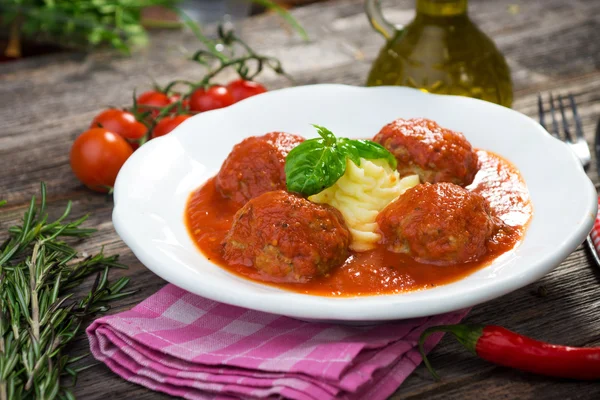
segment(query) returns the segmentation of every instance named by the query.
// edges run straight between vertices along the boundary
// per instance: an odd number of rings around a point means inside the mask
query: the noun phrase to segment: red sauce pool
[[[506,223],[514,228],[510,233],[492,239],[493,244],[484,258],[479,261],[448,266],[441,266],[419,263],[406,255],[389,252],[382,246],[370,251],[361,253],[352,253],[344,265],[329,274],[306,283],[281,283],[267,282],[268,278],[251,267],[228,264],[222,257],[222,242],[232,224],[233,218],[238,207],[220,196],[212,179],[190,195],[185,214],[185,221],[190,234],[200,250],[213,262],[230,272],[248,279],[295,292],[326,296],[346,296],[392,294],[424,289],[457,281],[487,265],[500,255],[510,250],[521,240],[532,214],[532,209],[527,189],[524,181],[515,167],[503,158],[491,152],[481,150],[477,151],[480,164],[480,169],[473,182],[467,189],[481,194],[488,200],[498,216]]]

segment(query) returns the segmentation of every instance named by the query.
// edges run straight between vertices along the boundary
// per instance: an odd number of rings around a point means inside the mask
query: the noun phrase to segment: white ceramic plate
[[[582,242],[591,228],[597,211],[596,191],[575,156],[565,144],[553,138],[535,121],[513,110],[482,101],[461,97],[432,95],[408,88],[394,87],[363,88],[339,85],[315,85],[274,91],[243,101],[225,109],[204,113],[187,120],[169,135],[153,140],[136,151],[120,171],[115,187],[113,221],[117,232],[143,264],[166,280],[186,290],[216,301],[272,313],[305,319],[367,322],[420,317],[456,310],[493,299],[538,280],[558,265]],[[246,137],[274,131],[287,131],[309,137],[315,137],[314,123],[326,126],[338,135],[349,137],[372,137],[382,126],[399,117],[427,117],[445,127],[463,132],[474,147],[491,150],[507,158],[519,168],[528,185],[534,209],[534,215],[522,243],[486,267],[457,282],[431,289],[404,294],[348,298],[330,298],[293,293],[253,282],[233,275],[207,260],[196,248],[184,226],[184,210],[189,194],[215,174],[234,145]]]

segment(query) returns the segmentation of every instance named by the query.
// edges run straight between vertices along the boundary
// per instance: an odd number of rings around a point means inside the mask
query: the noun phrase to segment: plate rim
[[[277,96],[282,93],[316,90],[385,91],[409,92],[415,95],[445,97],[453,99],[452,101],[485,103],[485,107],[491,107],[507,111],[527,120],[533,130],[542,135],[544,141],[554,146],[560,143],[564,146],[565,157],[577,171],[577,175],[581,180],[583,190],[587,191],[589,218],[562,241],[562,246],[556,253],[540,257],[536,264],[525,271],[517,282],[514,276],[509,276],[485,283],[469,296],[462,296],[447,304],[433,304],[425,298],[417,301],[420,305],[417,309],[404,310],[400,313],[373,309],[368,318],[352,309],[357,303],[380,303],[371,299],[386,298],[386,307],[405,306],[411,302],[398,300],[407,298],[405,294],[349,297],[329,297],[309,295],[285,291],[285,295],[291,299],[302,298],[299,302],[289,301],[284,303],[272,301],[281,297],[282,292],[266,292],[258,293],[251,299],[222,290],[221,285],[215,285],[211,282],[204,282],[200,291],[196,281],[191,281],[157,264],[155,259],[128,225],[123,209],[126,197],[125,189],[128,165],[132,166],[132,159],[140,159],[164,141],[171,140],[185,134],[184,130],[177,128],[168,135],[155,139],[136,151],[123,167],[117,178],[114,195],[113,223],[116,231],[142,264],[162,278],[188,291],[216,301],[241,307],[304,319],[351,321],[384,321],[426,316],[453,311],[476,305],[504,295],[534,282],[548,273],[558,265],[581,244],[591,229],[597,212],[597,196],[595,187],[588,177],[579,161],[567,145],[550,136],[538,122],[514,110],[476,99],[456,96],[429,94],[412,88],[384,86],[370,88],[336,84],[317,84],[280,89],[268,92],[260,96]],[[211,111],[212,115],[230,113],[241,103],[252,102],[252,97],[227,108]],[[487,295],[477,295],[477,301],[473,302],[473,294],[488,289]],[[190,120],[201,118],[200,114],[185,121],[188,125]]]

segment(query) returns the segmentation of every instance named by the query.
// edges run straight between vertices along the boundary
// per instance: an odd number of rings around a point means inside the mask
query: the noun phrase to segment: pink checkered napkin
[[[190,399],[287,398],[296,400],[357,399],[382,400],[390,396],[422,360],[415,345],[420,333],[426,326],[457,323],[465,316],[465,311],[425,318],[364,327],[356,327],[307,322],[218,303],[189,293],[173,285],[168,285],[131,310],[96,320],[87,330],[93,355],[124,379],[161,392]],[[436,335],[427,344],[431,349],[442,336]]]

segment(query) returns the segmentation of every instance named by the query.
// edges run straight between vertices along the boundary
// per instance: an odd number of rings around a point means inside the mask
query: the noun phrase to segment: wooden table
[[[132,278],[132,284],[139,292],[118,304],[111,312],[128,309],[163,286],[165,282],[141,265],[114,232],[111,220],[112,201],[84,189],[71,173],[68,163],[68,152],[73,139],[86,129],[94,115],[105,106],[129,104],[132,88],[142,90],[151,84],[151,77],[161,84],[175,78],[199,78],[203,70],[184,58],[199,46],[191,35],[174,32],[159,32],[153,38],[151,47],[129,59],[108,53],[83,54],[65,53],[0,65],[0,197],[9,200],[9,206],[0,215],[0,226],[18,221],[31,195],[37,193],[40,180],[48,183],[51,211],[58,212],[70,198],[74,201],[74,216],[91,213],[88,225],[99,229],[98,234],[83,244],[82,250],[97,251],[103,245],[106,253],[119,253],[130,269],[122,273]],[[514,109],[536,117],[536,96],[538,92],[571,93],[576,95],[586,135],[591,140],[600,109],[600,1],[560,1],[479,0],[472,2],[471,15],[494,40],[506,56],[511,67],[515,86]],[[242,35],[257,49],[280,58],[299,84],[333,82],[362,85],[371,63],[384,41],[368,27],[361,0],[346,0],[318,4],[295,10],[294,14],[306,28],[311,38],[307,44],[284,29],[276,16],[260,16],[244,23]],[[600,269],[592,265],[589,255],[580,247],[560,267],[537,283],[473,309],[466,322],[499,324],[540,339],[578,346],[600,345]],[[422,365],[413,373],[392,398],[455,399],[547,399],[600,398],[600,385],[539,377],[491,365],[467,353],[447,336],[430,356],[444,380],[435,383]],[[166,397],[120,379],[103,365],[98,365],[81,374],[75,393],[85,399],[128,398],[162,398]],[[412,19],[414,3],[409,0],[384,1],[386,15],[395,22],[403,23]],[[266,76],[264,80],[270,88],[286,86],[288,82],[274,76]],[[86,347],[88,343],[82,338],[75,346],[75,351]],[[598,177],[594,167],[589,176],[597,183]]]

